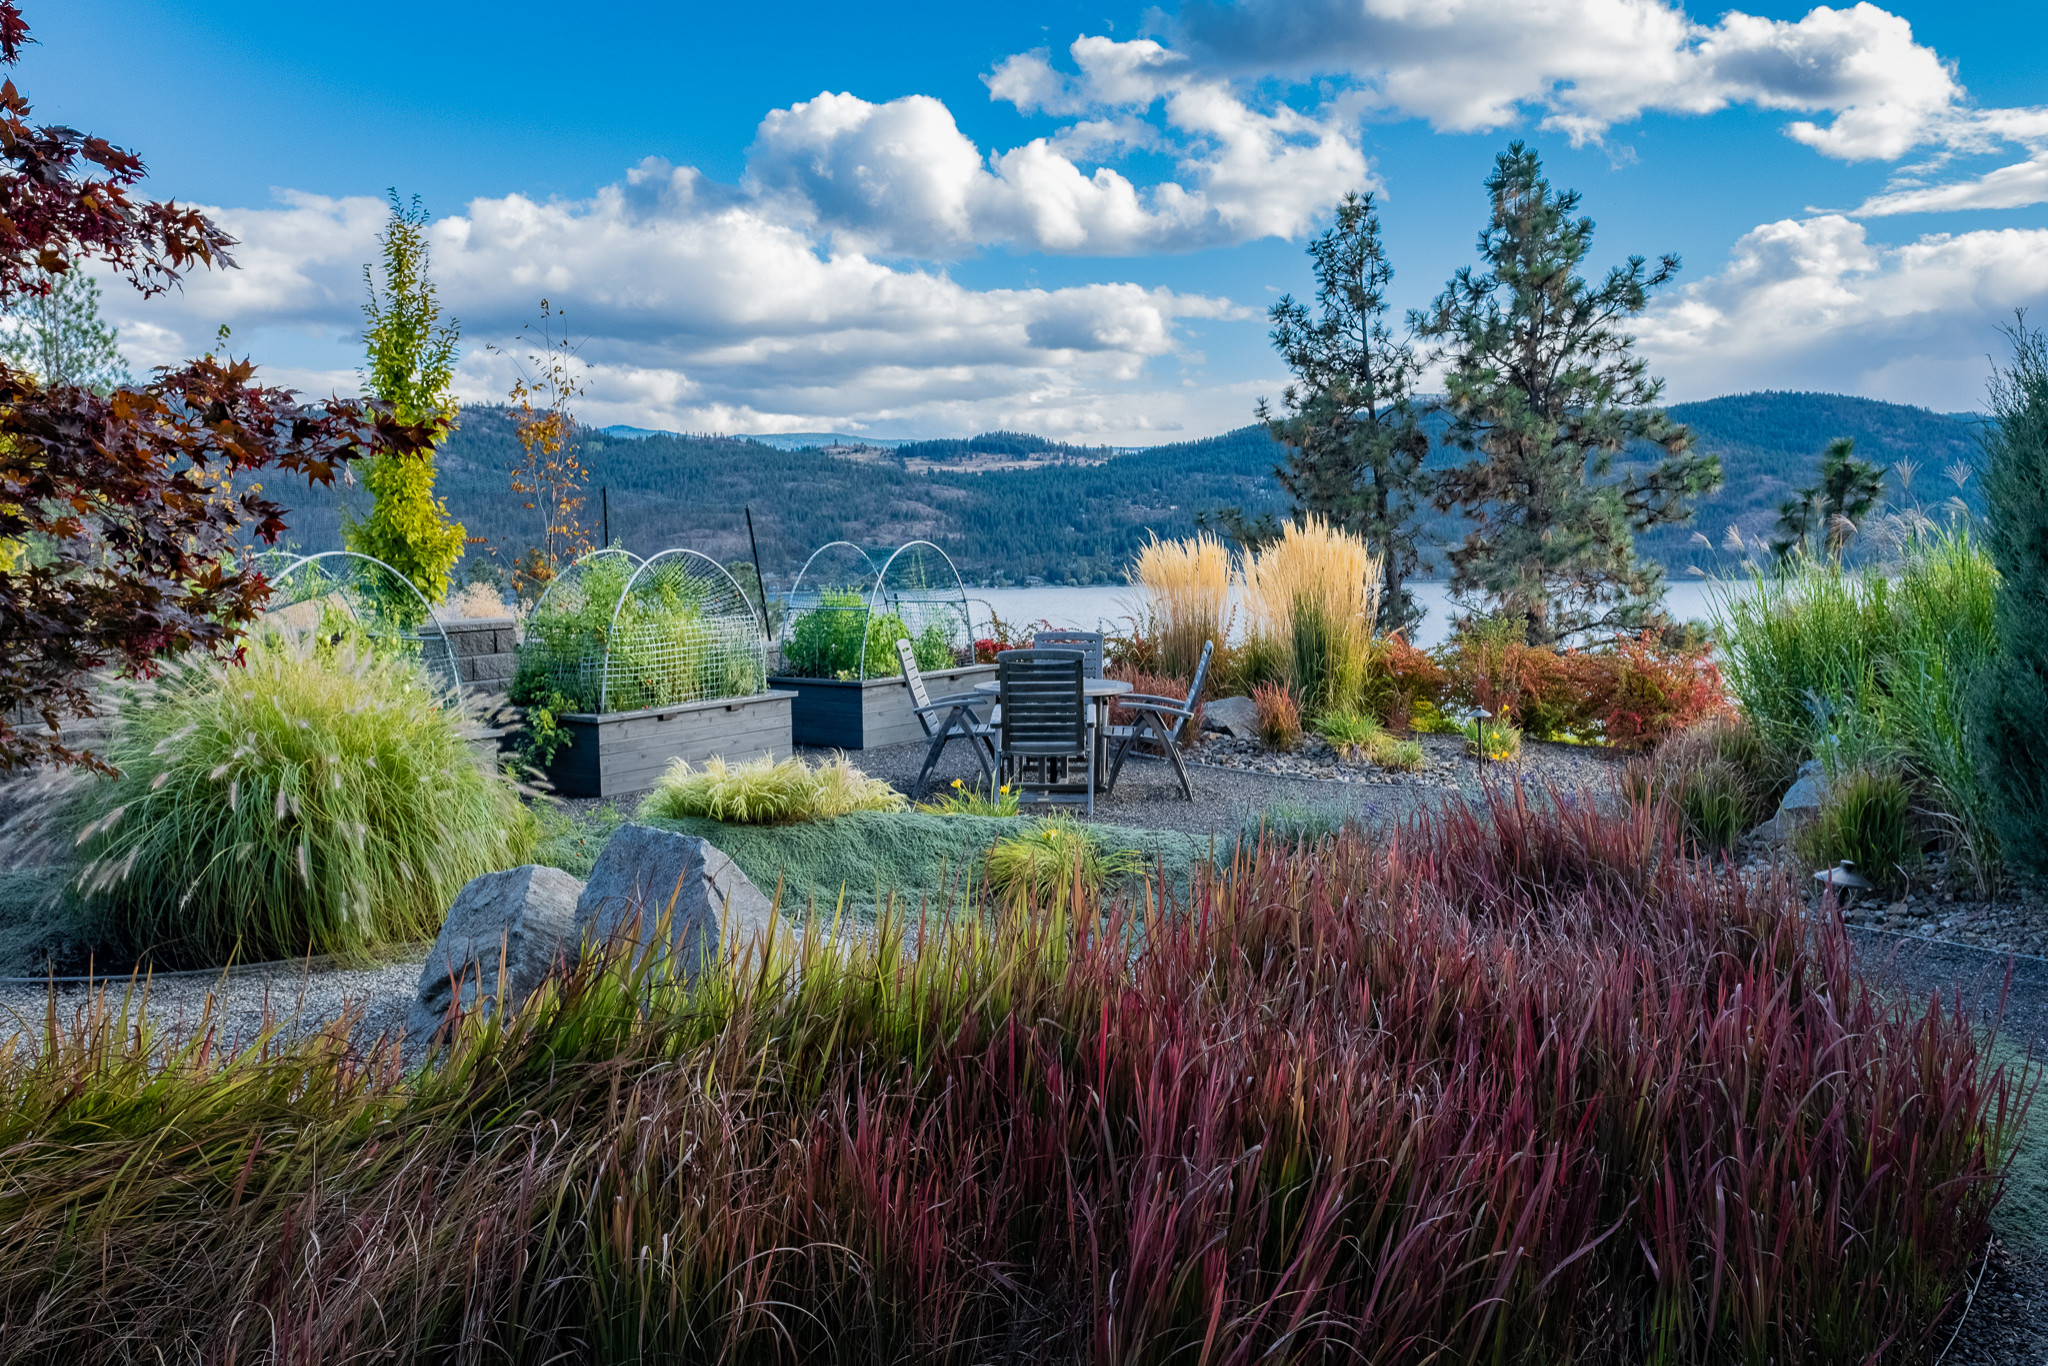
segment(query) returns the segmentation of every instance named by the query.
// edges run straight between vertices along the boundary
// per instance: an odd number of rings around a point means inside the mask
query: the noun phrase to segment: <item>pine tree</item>
[[[1660,619],[1661,567],[1636,560],[1633,537],[1652,526],[1690,520],[1693,499],[1721,485],[1719,458],[1696,453],[1693,434],[1656,406],[1663,385],[1632,352],[1633,339],[1622,327],[1678,269],[1678,258],[1666,255],[1653,270],[1635,256],[1593,288],[1578,273],[1591,248],[1594,223],[1576,212],[1578,193],[1553,194],[1535,153],[1518,141],[1499,157],[1485,185],[1492,202],[1491,222],[1478,241],[1484,273],[1462,267],[1427,313],[1413,319],[1417,333],[1440,342],[1452,365],[1446,377],[1449,443],[1480,457],[1441,473],[1435,495],[1439,510],[1463,509],[1475,526],[1451,557],[1453,595],[1501,615],[1522,617],[1531,643],[1546,644],[1589,632],[1640,628]],[[1654,462],[1631,462],[1613,479],[1615,461],[1634,443],[1661,448]]]
[[[1411,401],[1417,361],[1411,344],[1395,338],[1386,324],[1386,289],[1392,277],[1372,196],[1351,194],[1338,206],[1335,224],[1307,247],[1317,284],[1317,313],[1286,295],[1270,309],[1273,344],[1297,379],[1282,394],[1282,416],[1275,417],[1262,399],[1257,414],[1289,454],[1275,475],[1299,514],[1314,514],[1363,537],[1384,559],[1378,626],[1385,631],[1412,626],[1421,615],[1406,584],[1418,569],[1415,517],[1424,487],[1423,464],[1429,445]]]
[[[118,347],[118,332],[101,317],[99,285],[83,270],[74,268],[46,278],[47,292],[18,294],[9,300],[4,314],[13,326],[0,335],[0,354],[15,368],[35,376],[46,388],[79,387],[106,393],[129,384],[132,378]]]
[[[1830,442],[1821,458],[1817,483],[1799,489],[1796,496],[1780,503],[1776,537],[1769,543],[1773,554],[1781,561],[1810,545],[1817,532],[1823,551],[1838,560],[1867,517],[1884,496],[1884,475],[1889,472],[1854,456],[1854,439],[1845,437]]]
[[[2023,316],[2007,333],[2014,346],[2011,368],[1995,371],[1991,387],[1992,419],[1985,436],[1986,547],[2000,575],[1995,607],[1999,651],[1973,687],[1976,736],[2003,858],[2048,869],[2048,734],[2042,719],[2048,716],[2048,335],[2025,327]]]
[[[453,318],[443,323],[429,269],[426,214],[417,196],[408,207],[391,191],[391,216],[380,239],[383,281],[381,289],[372,265],[363,270],[370,297],[365,307],[367,364],[363,381],[369,393],[392,404],[398,420],[435,429],[438,444],[454,426],[456,407],[450,391],[460,327]],[[348,547],[383,560],[408,578],[431,603],[445,600],[452,568],[463,552],[465,529],[449,519],[444,503],[434,495],[435,470],[431,452],[373,460],[365,467],[364,482],[375,498],[369,517],[344,525]]]

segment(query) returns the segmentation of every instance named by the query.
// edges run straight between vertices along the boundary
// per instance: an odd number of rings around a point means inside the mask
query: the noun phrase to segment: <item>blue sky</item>
[[[1490,158],[1513,137],[1528,138],[1599,223],[1600,262],[1676,250],[1686,270],[1638,329],[1674,400],[1761,387],[1833,389],[1943,408],[1976,407],[2000,318],[2048,299],[2047,6],[2010,4],[1687,9],[1657,0],[1211,0],[1179,6],[1011,5],[555,6],[361,3],[335,8],[173,0],[35,0],[26,9],[36,39],[15,76],[40,113],[131,145],[151,164],[153,193],[210,206],[243,242],[243,267],[147,304],[107,289],[132,359],[150,365],[200,349],[222,321],[273,376],[317,391],[353,385],[362,284],[387,186],[421,196],[435,216],[436,278],[465,329],[464,396],[500,396],[513,377],[520,327],[548,296],[582,344],[588,419],[697,430],[864,430],[880,435],[961,434],[997,425],[1128,444],[1236,427],[1285,381],[1266,344],[1263,311],[1282,292],[1309,288],[1302,247],[1346,188],[1379,192],[1401,308],[1423,305],[1472,253]]]

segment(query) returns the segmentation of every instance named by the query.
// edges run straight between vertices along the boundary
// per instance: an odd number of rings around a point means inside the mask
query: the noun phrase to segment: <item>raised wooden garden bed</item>
[[[763,755],[780,760],[791,753],[793,691],[773,690],[752,696],[714,699],[636,711],[599,714],[567,713],[556,718],[573,741],[557,753],[546,771],[557,792],[565,796],[612,798],[648,791],[677,758],[697,763],[718,756],[735,763]]]
[[[774,676],[768,680],[771,686],[797,693],[792,710],[792,737],[795,744],[855,750],[921,739],[925,735],[912,708],[908,686],[900,675],[861,681]],[[967,691],[995,675],[995,665],[972,665],[923,672],[929,694],[934,698]]]

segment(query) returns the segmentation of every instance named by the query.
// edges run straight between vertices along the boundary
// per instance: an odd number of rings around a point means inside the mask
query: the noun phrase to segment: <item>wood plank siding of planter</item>
[[[566,796],[611,798],[646,792],[678,758],[698,763],[716,756],[734,762],[764,756],[779,760],[791,754],[793,691],[773,690],[747,697],[715,699],[644,710],[603,714],[565,713],[556,722],[573,740],[557,754],[546,771],[557,792]]]
[[[792,738],[796,744],[854,750],[923,739],[925,734],[912,707],[908,686],[901,676],[861,680],[822,679],[772,675],[768,681],[772,687],[792,690],[797,694],[792,711]],[[970,665],[923,672],[928,692],[934,698],[972,690],[977,683],[994,678],[995,665]]]

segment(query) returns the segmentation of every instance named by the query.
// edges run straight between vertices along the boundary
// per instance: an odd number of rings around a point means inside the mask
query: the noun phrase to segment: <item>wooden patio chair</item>
[[[1020,805],[1028,794],[1037,793],[1044,803],[1079,801],[1092,817],[1094,789],[1094,741],[1084,689],[1084,655],[1078,650],[1032,649],[1001,651],[997,656],[1000,707],[998,755],[1003,778],[1019,787]]]
[[[1031,644],[1034,649],[1080,650],[1084,656],[1084,673],[1087,678],[1103,678],[1105,648],[1104,633],[1073,630],[1043,630],[1036,633]]]
[[[985,694],[969,692],[932,699],[915,659],[912,642],[901,638],[895,643],[915,714],[931,745],[912,791],[920,794],[948,742],[966,738],[984,777],[989,779],[993,792],[995,774],[994,757],[995,725],[982,719],[982,710],[995,706],[995,700]]]
[[[1115,746],[1115,755],[1103,790],[1112,791],[1127,754],[1135,745],[1147,743],[1158,746],[1172,766],[1187,799],[1193,801],[1192,787],[1181,750],[1181,737],[1192,721],[1203,690],[1215,643],[1206,641],[1187,695],[1180,699],[1133,693],[1115,698],[1117,706],[1134,714],[1130,725],[1110,725],[1105,732],[1105,741]]]

